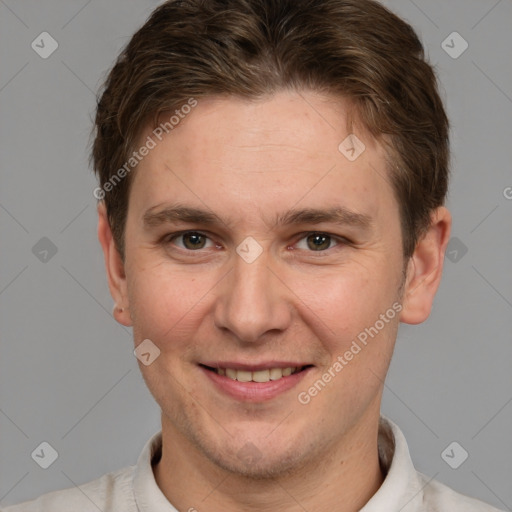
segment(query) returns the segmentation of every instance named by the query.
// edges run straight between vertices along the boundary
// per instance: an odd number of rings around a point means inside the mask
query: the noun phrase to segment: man
[[[417,325],[428,317],[440,279],[452,221],[444,205],[448,178],[448,124],[431,67],[424,60],[421,44],[410,26],[371,0],[193,0],[165,2],[133,37],[109,75],[98,106],[93,158],[98,177],[98,231],[118,323],[133,327],[135,349],[145,381],[162,410],[162,431],[149,440],[137,464],[79,487],[55,492],[6,511],[271,511],[493,511],[491,506],[457,493],[414,470],[403,435],[394,423],[380,416],[381,397],[400,322]]]

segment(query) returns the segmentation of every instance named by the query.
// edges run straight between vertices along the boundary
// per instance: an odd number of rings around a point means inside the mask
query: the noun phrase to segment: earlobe
[[[424,236],[418,241],[415,250],[408,263],[406,282],[402,299],[403,307],[399,321],[410,324],[417,324],[426,320],[430,314],[434,298],[441,280],[445,252],[449,239],[451,227],[451,215],[445,207],[438,207],[431,216],[431,224]]]
[[[129,305],[126,280],[125,267],[114,241],[104,202],[102,200],[98,205],[97,209],[98,213],[98,238],[103,251],[108,284],[111,295],[116,305],[113,310],[113,315],[116,320],[123,325],[128,326],[132,325],[129,309]]]

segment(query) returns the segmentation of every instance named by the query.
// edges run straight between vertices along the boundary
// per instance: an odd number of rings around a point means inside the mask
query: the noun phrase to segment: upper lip
[[[257,371],[275,368],[296,368],[310,365],[309,363],[284,361],[271,361],[254,364],[255,363],[245,363],[233,361],[206,361],[199,364],[213,368],[225,368],[249,371]]]

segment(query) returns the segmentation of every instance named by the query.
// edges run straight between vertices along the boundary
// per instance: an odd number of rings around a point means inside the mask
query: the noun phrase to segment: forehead
[[[239,211],[253,214],[278,210],[278,206],[342,206],[363,214],[376,215],[380,207],[394,208],[392,191],[387,176],[385,151],[359,126],[347,124],[348,104],[341,99],[312,93],[282,92],[267,98],[252,100],[232,97],[200,99],[194,109],[179,118],[175,116],[172,130],[162,134],[148,126],[141,139],[142,143],[151,138],[156,145],[139,163],[132,183],[130,203],[141,211],[177,199],[196,205],[221,208],[236,207]],[[162,123],[170,119],[170,115],[162,117]]]

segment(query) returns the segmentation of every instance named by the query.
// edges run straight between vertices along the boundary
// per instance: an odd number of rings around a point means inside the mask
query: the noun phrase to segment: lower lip
[[[262,383],[252,382],[240,382],[226,376],[222,376],[215,372],[200,366],[199,367],[203,372],[215,385],[219,390],[235,399],[248,402],[260,402],[269,400],[289,390],[298,384],[313,367],[310,367],[289,376],[283,377],[277,380]]]

